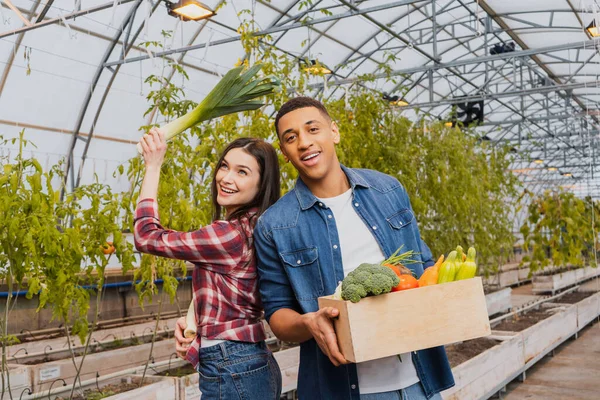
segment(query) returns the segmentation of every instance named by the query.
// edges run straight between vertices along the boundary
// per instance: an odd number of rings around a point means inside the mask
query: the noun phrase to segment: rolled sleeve
[[[229,273],[239,265],[244,255],[246,247],[246,241],[241,229],[235,226],[233,222],[225,221],[216,221],[211,224],[191,232],[183,232],[166,229],[160,224],[157,202],[151,199],[144,199],[139,202],[135,212],[134,239],[135,245],[138,250],[145,253],[202,264],[204,268],[210,269],[219,273]]]
[[[294,293],[284,268],[278,256],[276,247],[267,234],[262,219],[259,219],[254,232],[255,246],[257,257],[257,262],[259,277],[259,287],[265,313],[265,317],[268,323],[271,317],[277,310],[285,308],[301,313],[301,310]]]

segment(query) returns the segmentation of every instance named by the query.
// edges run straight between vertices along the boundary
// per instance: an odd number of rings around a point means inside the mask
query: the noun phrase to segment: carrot
[[[438,259],[434,265],[431,267],[433,268],[437,271],[443,262],[444,260],[444,255],[442,254]]]

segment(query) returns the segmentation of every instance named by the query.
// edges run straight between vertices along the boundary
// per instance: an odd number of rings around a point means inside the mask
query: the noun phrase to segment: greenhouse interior
[[[600,153],[600,4],[595,0],[0,0],[0,289],[1,399],[291,400],[484,399],[600,400]]]

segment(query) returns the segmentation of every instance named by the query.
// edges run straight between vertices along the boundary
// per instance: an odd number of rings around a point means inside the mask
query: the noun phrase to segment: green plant
[[[543,269],[551,264],[560,267],[572,266],[581,267],[588,263],[595,265],[594,253],[597,249],[597,233],[600,226],[600,206],[589,198],[580,199],[572,193],[561,190],[554,191],[547,191],[537,196],[529,195],[528,218],[520,228],[524,238],[524,250],[532,252],[530,256],[524,257],[522,263],[529,262],[532,273]]]
[[[60,163],[45,173],[36,158],[24,158],[24,150],[30,143],[25,139],[23,130],[19,137],[11,140],[12,145],[18,144],[19,151],[14,161],[2,159],[2,168],[4,173],[0,179],[0,234],[0,276],[7,284],[9,293],[2,318],[3,337],[7,337],[10,310],[15,300],[11,294],[15,289],[24,287],[28,289],[27,297],[39,296],[39,309],[52,306],[53,318],[63,321],[67,335],[76,334],[83,343],[88,332],[88,317],[90,290],[83,285],[92,285],[101,290],[104,280],[104,270],[112,256],[116,256],[122,264],[125,271],[132,267],[133,247],[125,241],[121,233],[119,201],[108,187],[97,183],[81,186],[68,195],[63,202],[59,202],[59,189],[53,182],[64,182]],[[102,245],[111,240],[116,248],[115,255],[104,255]],[[3,375],[3,391],[9,384],[9,377]],[[6,370],[6,355],[3,351],[3,370]]]

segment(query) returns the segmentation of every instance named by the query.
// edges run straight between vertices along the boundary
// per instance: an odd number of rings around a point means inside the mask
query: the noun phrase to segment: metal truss
[[[523,38],[532,33],[548,31],[572,33],[582,31],[593,16],[587,9],[579,9],[566,0],[563,7],[541,10],[496,13],[486,1],[446,0],[402,0],[371,6],[368,1],[337,0],[332,3],[315,0],[304,9],[293,14],[301,0],[297,1],[280,10],[274,2],[252,0],[277,13],[276,18],[255,36],[278,35],[269,45],[291,57],[304,57],[323,39],[330,40],[346,52],[327,80],[328,96],[340,96],[339,87],[360,84],[381,92],[404,93],[409,105],[400,110],[418,109],[429,118],[447,118],[455,104],[481,100],[485,101],[486,121],[475,130],[478,136],[497,145],[508,145],[516,152],[515,167],[532,166],[533,157],[544,158],[544,167],[555,167],[573,173],[577,179],[591,178],[598,166],[597,148],[600,141],[600,57],[598,53],[600,38],[529,49]],[[83,102],[69,147],[68,171],[72,169],[74,148],[78,142],[85,143],[78,174],[70,173],[71,187],[78,186],[96,122],[121,65],[148,59],[149,55],[126,57],[142,27],[133,27],[133,13],[124,20],[121,31],[111,39],[92,81],[92,87]],[[27,26],[0,34],[0,38],[16,36],[16,49],[27,32],[57,23],[63,19],[44,18],[54,0],[46,0],[42,6],[19,12],[29,16]],[[330,33],[340,20],[358,17],[378,29],[355,43],[347,43]],[[175,57],[178,63],[183,64],[186,54],[206,47],[210,43],[195,43],[206,24],[214,23],[234,33],[237,27],[210,20],[200,25],[186,46],[153,53],[153,57]],[[304,27],[316,33],[308,47],[293,53],[277,47],[287,33]],[[386,72],[380,68],[386,54],[402,59],[419,58],[420,63]],[[102,94],[100,104],[94,110],[88,107],[101,74],[110,74],[110,82]],[[512,42],[517,44],[516,50],[490,55],[488,49],[497,44]],[[66,20],[107,9],[112,2],[63,16]],[[87,113],[95,113],[89,136],[78,135]],[[211,42],[210,46],[215,47],[241,40],[235,33],[230,37]],[[371,76],[375,81],[368,83],[356,75],[375,63]],[[113,49],[120,42],[124,46],[119,59],[110,60]],[[554,175],[538,167],[545,183],[554,183]],[[564,15],[574,15],[579,24],[565,23]],[[325,82],[308,86],[317,92],[324,90]],[[0,92],[9,72],[9,67],[0,81]],[[189,63],[190,67],[202,70],[199,66]],[[120,0],[121,5],[135,0]],[[557,182],[570,181],[561,176]],[[567,72],[561,66],[570,65]],[[530,184],[530,177],[522,180]]]

